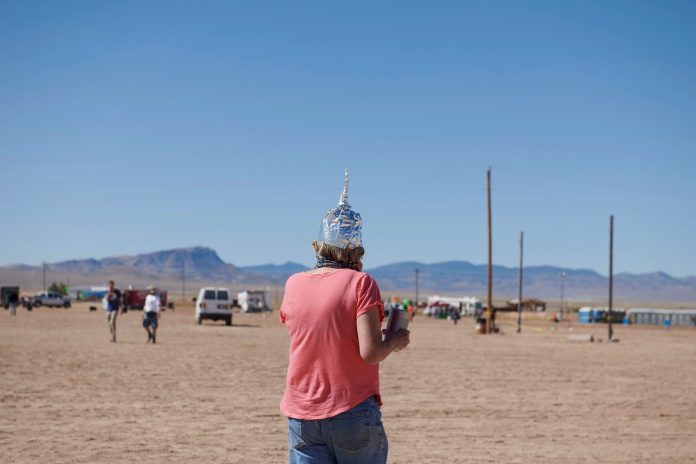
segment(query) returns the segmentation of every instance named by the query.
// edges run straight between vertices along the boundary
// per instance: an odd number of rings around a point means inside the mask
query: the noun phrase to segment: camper
[[[232,326],[232,320],[233,302],[229,289],[225,288],[217,288],[207,287],[200,289],[196,300],[195,319],[196,323],[200,325],[204,319],[209,319],[214,321],[219,320],[224,320],[227,326]]]
[[[238,302],[241,312],[259,312],[272,310],[269,303],[269,292],[265,290],[246,290],[238,293]]]
[[[104,297],[109,287],[103,286],[74,286],[69,288],[68,293],[68,297],[70,300],[81,301],[101,301]]]
[[[482,302],[478,298],[465,296],[459,297],[447,297],[436,295],[428,297],[427,302],[426,315],[431,308],[440,307],[444,305],[448,305],[457,309],[461,307],[461,316],[473,316],[477,310],[482,310]]]

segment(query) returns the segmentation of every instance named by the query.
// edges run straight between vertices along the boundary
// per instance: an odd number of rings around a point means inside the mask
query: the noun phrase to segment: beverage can
[[[392,309],[389,314],[387,322],[387,330],[390,332],[396,332],[401,329],[407,329],[409,324],[410,317],[408,312],[404,310]]]

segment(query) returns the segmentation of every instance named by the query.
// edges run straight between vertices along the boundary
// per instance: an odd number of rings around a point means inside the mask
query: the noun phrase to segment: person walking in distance
[[[338,207],[330,210],[323,219],[318,240],[312,243],[317,259],[315,269],[294,274],[287,280],[279,318],[286,326],[290,338],[289,359],[285,392],[279,408],[288,419],[289,463],[382,464],[387,462],[388,444],[380,412],[382,402],[379,387],[379,364],[393,352],[403,350],[409,343],[409,332],[402,329],[394,333],[380,330],[384,314],[384,307],[377,284],[369,274],[362,272],[363,249],[361,235],[362,219],[347,203],[347,172],[345,184]]]
[[[107,305],[107,311],[109,327],[111,335],[111,342],[116,342],[116,322],[121,303],[121,291],[115,287],[115,282],[111,280],[108,285],[108,289],[105,298]]]
[[[16,316],[16,310],[19,299],[17,293],[13,292],[8,296],[8,301],[10,313],[11,316]]]
[[[158,326],[158,321],[160,317],[160,308],[161,302],[154,286],[150,285],[147,289],[149,293],[146,297],[143,310],[143,325],[148,335],[148,342],[156,343],[156,337]]]

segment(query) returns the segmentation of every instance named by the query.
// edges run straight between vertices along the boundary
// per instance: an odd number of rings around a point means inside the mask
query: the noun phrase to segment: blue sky
[[[485,169],[493,167],[494,262],[516,266],[518,231],[525,230],[527,264],[589,268],[607,274],[608,215],[615,214],[615,270],[633,272],[665,271],[678,276],[696,275],[696,6],[695,2],[171,2],[70,2],[0,1],[0,265],[128,254],[192,245],[210,245],[227,261],[240,265],[287,261],[312,262],[311,247],[323,213],[338,201],[344,166],[351,170],[350,203],[365,217],[366,267],[406,260],[435,261],[458,259],[481,263],[486,261]]]

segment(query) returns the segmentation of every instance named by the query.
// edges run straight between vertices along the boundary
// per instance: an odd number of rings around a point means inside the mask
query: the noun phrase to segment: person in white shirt
[[[155,287],[151,285],[146,288],[149,292],[146,297],[143,309],[143,326],[148,334],[148,342],[156,343],[156,336],[160,314],[160,299],[156,291]]]

